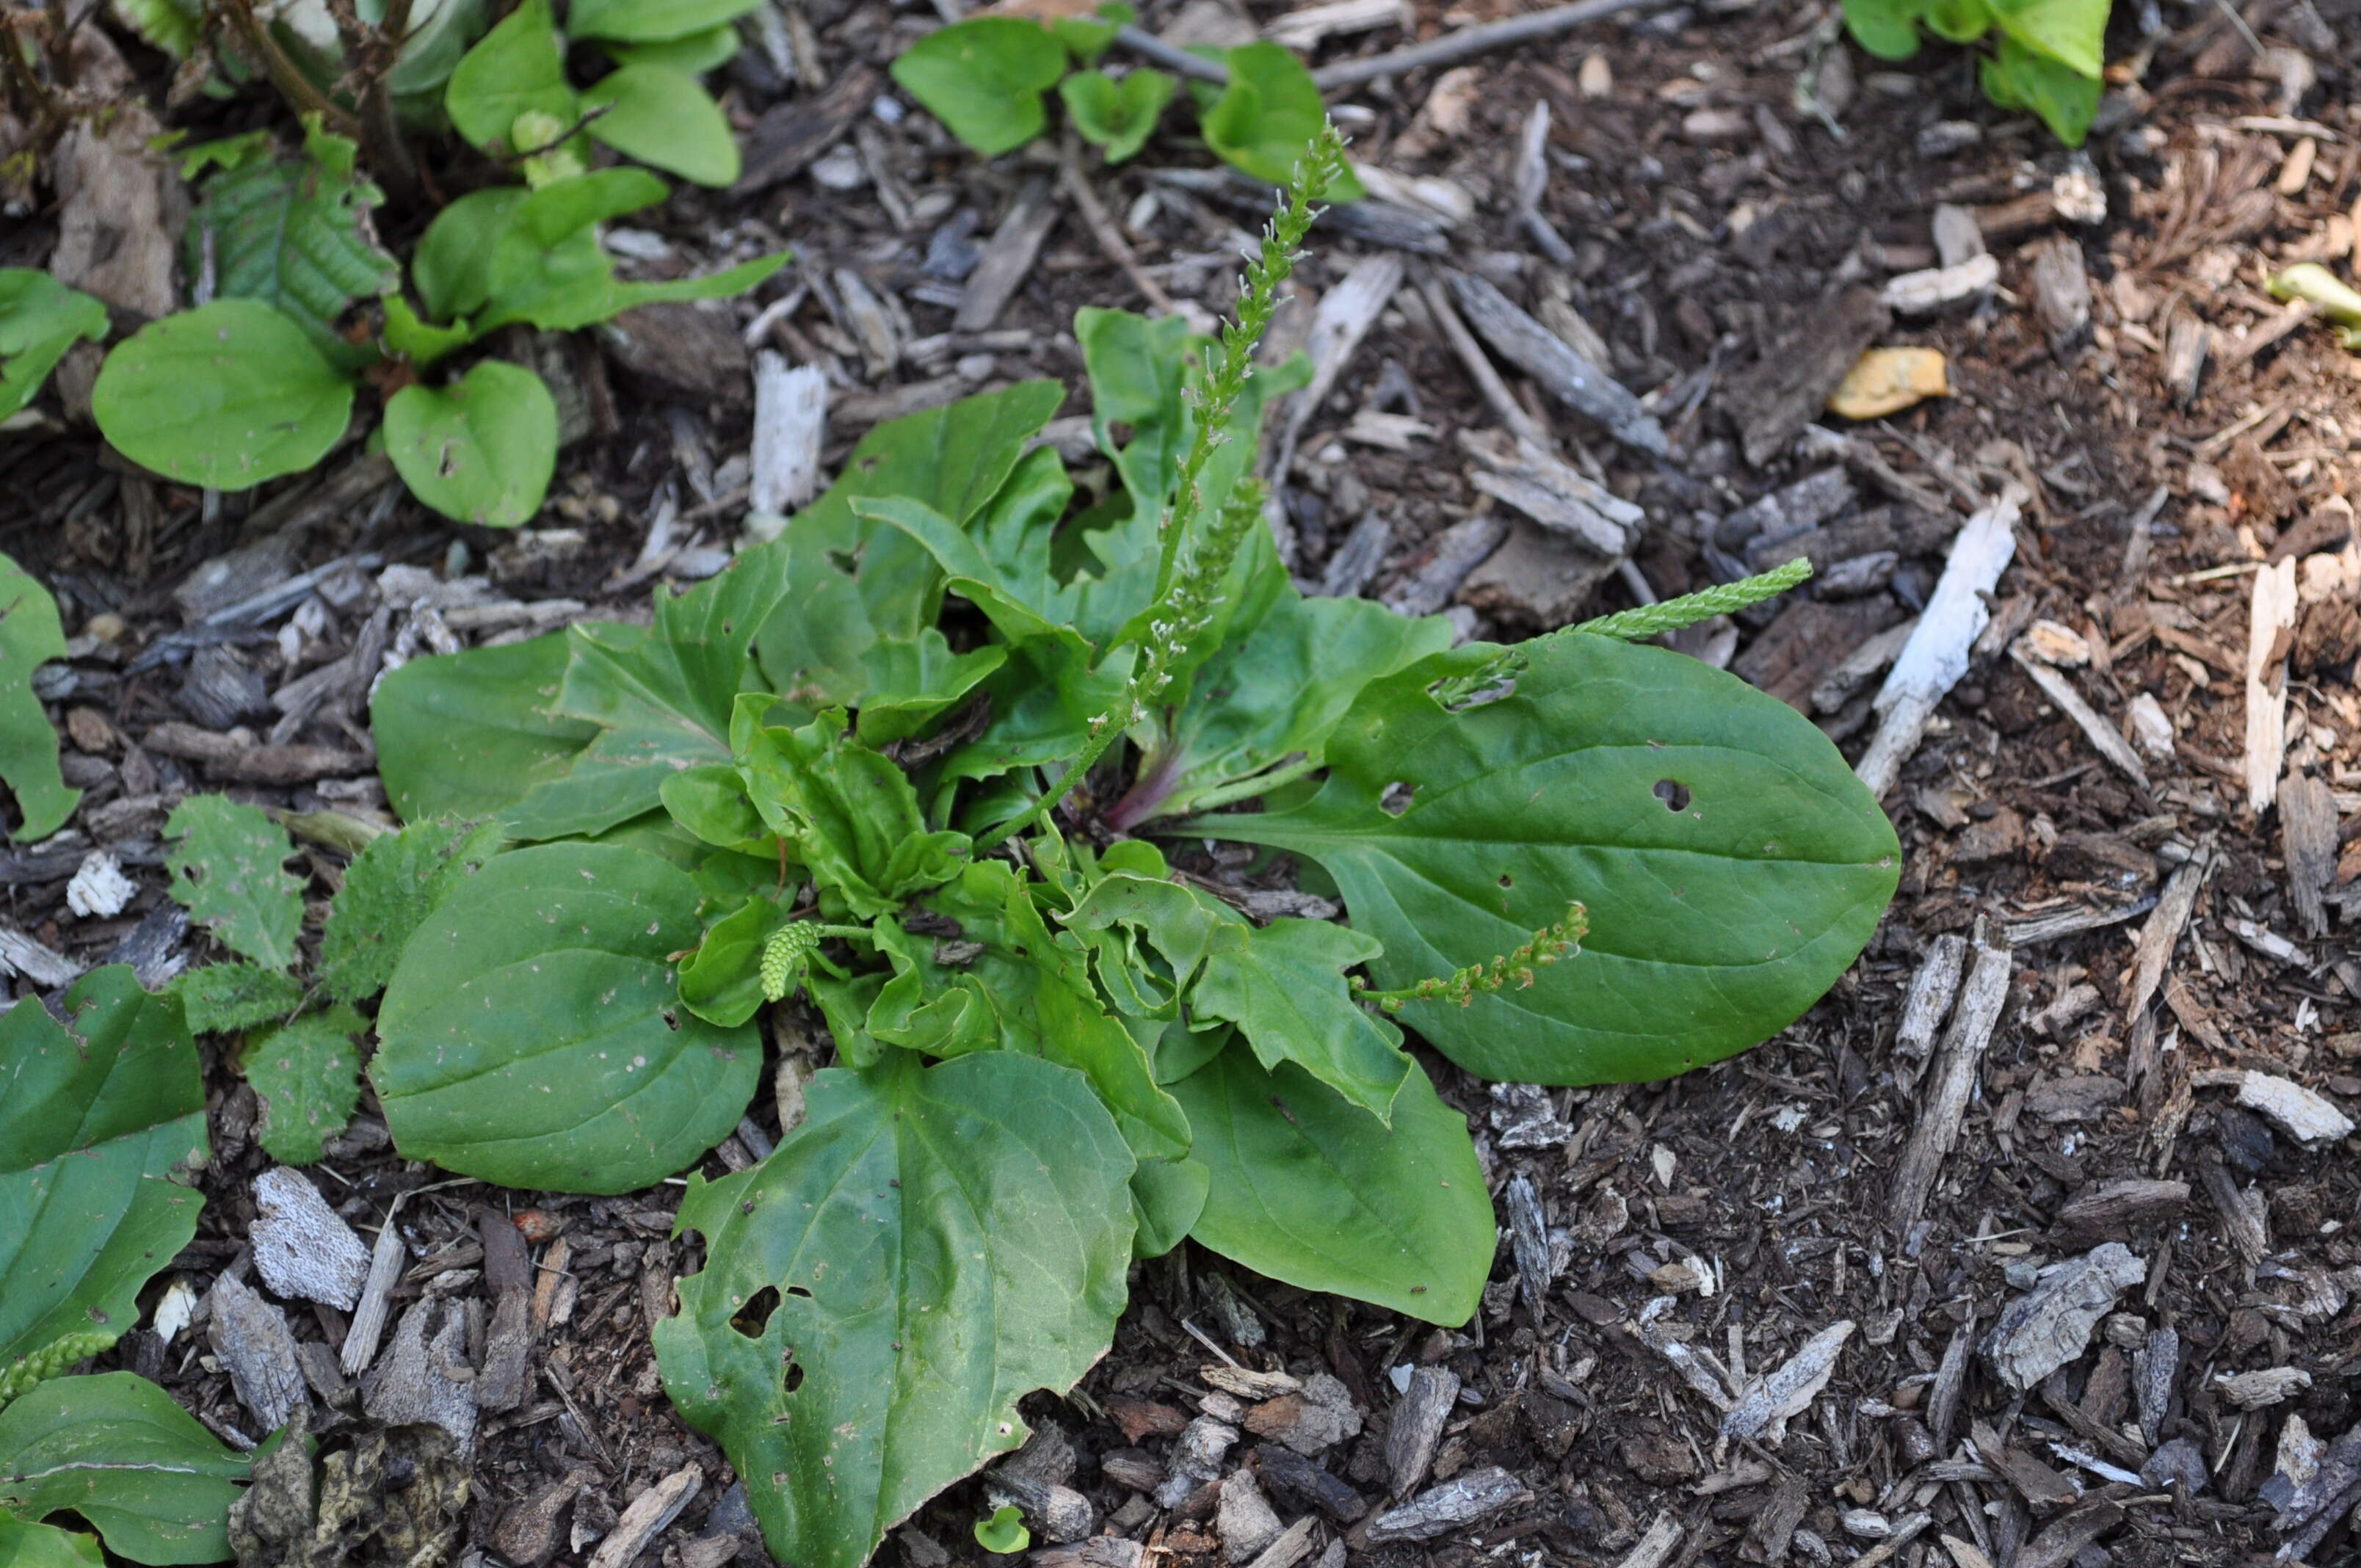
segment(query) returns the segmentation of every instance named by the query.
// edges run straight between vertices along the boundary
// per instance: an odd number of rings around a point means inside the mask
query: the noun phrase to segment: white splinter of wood
[[[792,367],[778,354],[764,351],[756,357],[754,424],[751,462],[750,510],[758,519],[781,519],[807,503],[818,490],[821,448],[826,435],[828,391],[826,378],[817,367]]]
[[[1356,34],[1389,27],[1411,27],[1413,18],[1411,7],[1402,0],[1331,0],[1327,3],[1291,11],[1273,19],[1263,30],[1268,40],[1307,52],[1328,38]]]
[[[1990,619],[1984,599],[2015,554],[2014,526],[2026,495],[2022,488],[2012,484],[1961,527],[1930,602],[1872,703],[1882,719],[1855,772],[1874,796],[1883,797],[1915,751],[1938,703],[1967,671],[1970,651]]]
[[[2061,711],[2073,720],[2104,759],[2139,785],[2144,793],[2150,791],[2150,784],[2140,761],[2118,729],[2097,712],[2065,677],[2030,651],[2030,631],[2011,646],[2011,656]]]
[[[2259,816],[2275,802],[2286,744],[2284,658],[2272,659],[2281,631],[2293,629],[2299,602],[2296,561],[2291,557],[2256,573],[2250,603],[2250,636],[2246,663],[2246,742],[2244,767],[2250,807]],[[2275,688],[2271,676],[2276,667],[2280,675]]]

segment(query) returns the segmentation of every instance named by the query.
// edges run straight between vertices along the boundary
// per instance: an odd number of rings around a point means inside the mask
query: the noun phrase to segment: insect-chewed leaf
[[[532,370],[499,360],[485,360],[446,387],[435,389],[413,383],[389,399],[383,422],[387,453],[413,495],[449,519],[479,526],[514,527],[530,521],[538,510],[554,472],[559,433],[558,408],[544,381]]]
[[[324,1140],[343,1133],[357,1102],[359,1058],[353,1037],[368,1030],[368,1021],[349,1006],[335,1005],[250,1039],[244,1058],[245,1072],[261,1104],[262,1121],[258,1136],[264,1149],[275,1159],[290,1165],[310,1164],[323,1157]]]
[[[346,1003],[364,1000],[383,989],[413,933],[437,903],[500,850],[502,836],[498,824],[427,821],[375,839],[353,861],[336,894],[322,937],[318,970],[324,990]]]
[[[64,784],[60,768],[59,740],[31,682],[34,672],[43,662],[65,656],[66,643],[54,598],[11,559],[0,554],[0,778],[15,795],[21,820],[16,837],[27,841],[45,838],[64,823],[82,796]]]
[[[64,288],[47,273],[30,269],[0,268],[0,420],[16,412],[30,401],[60,358],[79,340],[103,341],[110,326],[105,306],[93,297]]]
[[[626,1191],[673,1174],[730,1133],[752,1094],[762,1060],[754,1030],[716,1028],[680,1006],[668,955],[697,945],[698,891],[688,874],[651,852],[613,846],[570,843],[513,851],[492,859],[469,882],[466,895],[437,905],[405,948],[377,1018],[381,1045],[368,1069],[401,1152],[503,1185],[601,1193]]]
[[[1401,1016],[1460,1065],[1492,1079],[1558,1084],[1656,1080],[1746,1048],[1784,1026],[1828,989],[1866,943],[1897,883],[1900,855],[1893,828],[1827,738],[1790,707],[1697,661],[1666,651],[1571,633],[1535,641],[1510,695],[1453,714],[1428,688],[1497,662],[1500,650],[1472,645],[1421,663],[1367,687],[1328,742],[1329,780],[1314,798],[1289,811],[1193,818],[1186,830],[1284,848],[1315,860],[1338,883],[1353,923],[1385,945],[1370,970],[1389,989],[1490,959],[1582,903],[1591,921],[1581,956],[1540,970],[1532,987],[1476,997],[1471,1004],[1414,1003]]]
[[[1269,1277],[1309,1289],[1345,1295],[1450,1327],[1464,1323],[1477,1310],[1496,1247],[1492,1209],[1464,1117],[1442,1102],[1414,1062],[1394,1100],[1390,1130],[1290,1063],[1267,1072],[1242,1043],[1233,1043],[1208,1065],[1171,1086],[1196,1134],[1193,1157],[1210,1169],[1209,1195],[1190,1234],[1203,1245]]]
[[[1390,1124],[1392,1104],[1411,1067],[1400,1047],[1400,1029],[1369,1014],[1351,998],[1343,971],[1376,958],[1380,946],[1367,935],[1326,921],[1280,919],[1260,927],[1244,924],[1227,925],[1214,934],[1202,972],[1190,996],[1193,1006],[1202,1015],[1234,1021],[1267,1069],[1290,1061],[1381,1122]]]
[[[239,961],[206,965],[184,970],[164,989],[181,1002],[190,1029],[196,1034],[230,1033],[288,1016],[302,1005],[305,995],[303,984],[289,973]]]
[[[265,968],[285,970],[293,964],[303,916],[302,883],[281,868],[294,850],[284,829],[261,810],[218,795],[195,795],[181,802],[166,820],[166,832],[180,840],[167,858],[170,894],[227,947]]]
[[[689,1423],[718,1439],[742,1477],[773,1553],[807,1568],[857,1568],[888,1530],[939,1490],[1027,1436],[1016,1401],[1036,1388],[1067,1389],[1107,1348],[1125,1300],[1134,1225],[1128,1186],[1134,1157],[1082,1076],[1044,1062],[992,1052],[923,1069],[915,1055],[894,1050],[869,1071],[825,1070],[807,1087],[807,1119],[759,1167],[709,1184],[692,1175],[678,1223],[705,1238],[707,1268],[678,1282],[681,1313],[654,1326],[665,1387]]]
[[[175,1167],[205,1157],[204,1097],[195,1050],[174,1001],[145,993],[127,965],[93,970],[66,992],[62,1026],[36,997],[18,1002],[0,1021],[0,1373],[66,1337],[99,1331],[113,1338],[137,1321],[137,1291],[193,1236],[202,1199],[167,1178]]]
[[[174,480],[238,491],[313,466],[345,433],[355,390],[295,321],[258,300],[225,299],[150,323],[109,352],[92,391],[93,412],[104,435],[124,455]]]
[[[32,1520],[70,1508],[95,1528],[112,1551],[140,1563],[162,1565],[218,1563],[231,1556],[225,1522],[250,1467],[246,1456],[232,1452],[155,1384],[130,1373],[115,1372],[48,1381],[0,1411],[0,1512]]]

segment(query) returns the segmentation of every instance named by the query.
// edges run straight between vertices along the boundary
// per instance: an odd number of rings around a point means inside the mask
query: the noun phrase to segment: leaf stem
[[[1191,811],[1205,811],[1265,795],[1318,771],[1323,764],[1323,759],[1303,756],[1262,773],[1207,791],[1190,803]]]

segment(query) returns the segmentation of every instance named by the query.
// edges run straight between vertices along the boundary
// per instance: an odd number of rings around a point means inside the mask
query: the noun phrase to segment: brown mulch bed
[[[2276,1508],[2356,1422],[2361,1191],[2351,1139],[2306,1146],[2238,1101],[2237,1072],[2361,1107],[2361,981],[2343,924],[2361,800],[2361,551],[2347,495],[2361,482],[2361,364],[2262,293],[2263,276],[2297,258],[2349,264],[2361,222],[2361,10],[2256,0],[2240,27],[2203,7],[2142,44],[2118,16],[2119,82],[2082,160],[1982,104],[1956,51],[1893,71],[1831,40],[1829,6],[1774,2],[1663,13],[1339,96],[1360,158],[1471,198],[1445,255],[1567,334],[1586,325],[1675,437],[1669,459],[1632,454],[1510,378],[1573,459],[1648,511],[1638,577],[1666,597],[1763,560],[1724,518],[1848,459],[1790,432],[1751,463],[1743,438],[1774,369],[1828,353],[1843,291],[1936,264],[1938,204],[1966,210],[1999,262],[2000,293],[1872,334],[1946,352],[1953,396],[1850,431],[1852,492],[1810,538],[1823,588],[1685,643],[1804,707],[1850,750],[1867,739],[1876,671],[1828,685],[1862,644],[1921,609],[1970,504],[2019,483],[2029,498],[1987,639],[1887,799],[1907,853],[1900,896],[1868,953],[1825,1003],[1761,1049],[1664,1084],[1536,1091],[1486,1086],[1428,1057],[1444,1096],[1467,1113],[1510,1229],[1478,1320],[1444,1331],[1255,1279],[1193,1248],[1141,1267],[1115,1348],[1071,1398],[1027,1407],[1112,1543],[1043,1563],[1263,1562],[1248,1489],[1266,1497],[1307,1563],[1883,1563],[2005,1568],[2262,1562],[2299,1530],[2309,1563],[2350,1561],[2361,1531],[2341,1496],[2317,1532]],[[82,963],[186,955],[158,843],[171,802],[206,787],[297,808],[382,811],[365,729],[367,667],[291,718],[269,696],[357,647],[423,652],[431,629],[379,587],[385,565],[487,574],[495,609],[458,633],[467,641],[538,630],[535,602],[642,614],[648,582],[713,568],[738,517],[750,408],[740,325],[799,289],[761,345],[831,373],[831,465],[875,418],[1028,375],[1082,382],[1071,310],[1142,301],[1034,155],[979,166],[924,119],[873,107],[917,19],[875,4],[806,5],[819,50],[799,84],[752,49],[728,72],[756,188],[681,196],[644,225],[658,269],[782,237],[796,264],[685,353],[598,336],[543,356],[580,395],[583,434],[536,529],[508,536],[450,529],[342,456],[325,491],[206,499],[128,470],[71,420],[0,441],[0,545],[51,585],[80,642],[54,696],[83,802],[70,839],[0,850],[0,922]],[[397,1160],[367,1101],[319,1185],[367,1235],[397,1198],[412,1262],[395,1295],[488,1313],[486,1202],[511,1214],[538,1264],[529,1395],[482,1430],[466,1548],[489,1561],[584,1563],[634,1497],[694,1464],[699,1491],[638,1561],[676,1568],[765,1560],[726,1464],[664,1400],[646,1333],[693,1259],[670,1235],[676,1187],[611,1200],[496,1191]],[[1631,603],[1633,587],[1519,523],[1494,566],[1438,580],[1437,537],[1486,509],[1455,434],[1498,426],[1412,285],[1395,295],[1282,475],[1304,578],[1317,581],[1366,516],[1389,531],[1358,590],[1401,604],[1457,603],[1484,634],[1520,635]],[[1208,312],[1229,303],[1240,211],[1157,175],[1189,154],[1163,145],[1093,184],[1158,287]],[[256,1103],[232,1068],[208,1056],[214,1146],[203,1233],[174,1270],[197,1288],[247,1266]],[[2028,1387],[2004,1381],[1987,1340],[2043,1296],[2040,1271],[2115,1245],[2136,1265]],[[2263,693],[2289,710],[2279,805],[2257,814],[2246,784],[2252,581],[2292,555],[2306,587],[2292,631],[2265,645]],[[2015,945],[1994,1029],[1899,1034],[1913,982],[1974,934]],[[2061,674],[2109,724],[2135,735],[2143,697],[2167,728],[2133,782],[2004,650],[2041,621],[2081,650]],[[1045,177],[1063,214],[1021,285],[987,323],[954,326],[975,253]],[[1824,1387],[1740,1438],[1696,1381],[1773,1373],[1839,1322],[1852,1325]],[[157,1377],[219,1430],[258,1437],[199,1330],[167,1345],[143,1327],[108,1358]],[[1499,1466],[1499,1505],[1418,1543],[1368,1544],[1378,1515]],[[985,1484],[967,1482],[894,1536],[884,1562],[973,1561]],[[1518,132],[1536,102],[1554,113],[1543,213],[1569,247],[1552,263],[1511,212]],[[1325,1445],[1302,1433],[1303,1397],[1239,1378],[1227,1365],[1341,1382],[1360,1431]],[[72,918],[64,884],[93,847],[113,852],[141,891],[111,920]],[[1156,1502],[1188,1422],[1208,1416],[1242,1431],[1205,1485]],[[1956,1135],[1917,1212],[1894,1211],[1904,1150],[1939,1117]],[[258,618],[160,641],[304,570],[363,555]],[[1295,326],[1369,245],[1328,237],[1306,265]],[[767,1094],[708,1170],[755,1158],[780,1128]],[[0,261],[38,265],[55,227],[42,211],[0,243]],[[1417,420],[1397,452],[1351,433],[1365,409]],[[297,1337],[342,1343],[337,1313],[304,1309]],[[881,356],[848,276],[888,305]],[[634,573],[658,516],[678,552]]]

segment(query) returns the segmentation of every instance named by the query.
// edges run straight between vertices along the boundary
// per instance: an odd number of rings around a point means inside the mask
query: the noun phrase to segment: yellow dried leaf
[[[1827,402],[1828,411],[1849,419],[1867,420],[1899,411],[1930,397],[1949,396],[1946,358],[1938,350],[1918,347],[1868,349],[1850,369]]]

